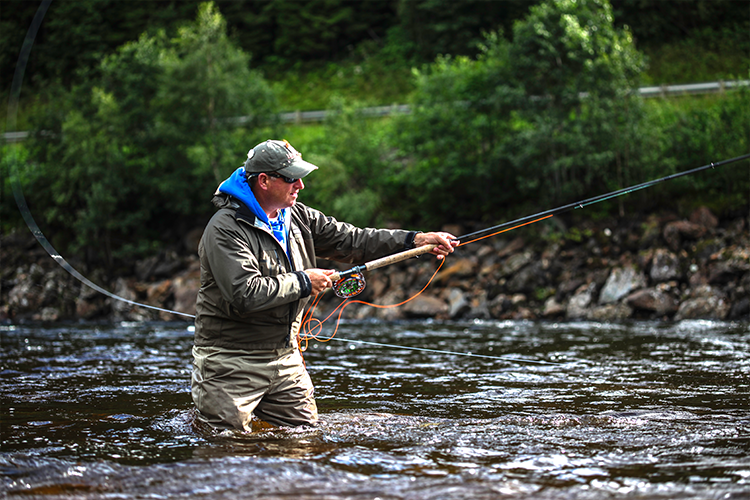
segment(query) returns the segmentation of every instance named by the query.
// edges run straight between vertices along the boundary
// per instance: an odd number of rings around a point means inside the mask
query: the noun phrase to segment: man
[[[333,286],[329,276],[335,271],[316,268],[316,258],[322,258],[350,263],[361,263],[410,248],[430,244],[439,245],[431,252],[443,259],[458,243],[450,233],[421,233],[403,230],[363,229],[344,223],[297,202],[298,193],[305,187],[302,179],[318,167],[303,160],[300,154],[286,141],[267,140],[250,150],[244,166],[237,169],[216,191],[213,202],[219,209],[207,225],[199,245],[201,284],[196,303],[195,339],[193,352],[192,395],[201,419],[217,428],[252,431],[252,416],[276,426],[315,424],[318,418],[312,383],[303,363],[296,341],[305,305],[311,297]]]

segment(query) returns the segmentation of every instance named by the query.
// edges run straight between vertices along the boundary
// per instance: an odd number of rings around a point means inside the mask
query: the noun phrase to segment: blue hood
[[[217,191],[223,193],[230,195],[245,204],[251,211],[274,235],[279,241],[288,254],[288,237],[290,226],[289,208],[279,210],[279,216],[273,224],[259,204],[246,179],[244,167],[239,167],[230,177],[220,184]]]
[[[246,179],[244,167],[240,167],[234,171],[230,177],[220,184],[218,188],[218,192],[226,193],[234,197],[246,205],[253,213],[253,214],[267,225],[270,224],[268,217],[259,204]]]

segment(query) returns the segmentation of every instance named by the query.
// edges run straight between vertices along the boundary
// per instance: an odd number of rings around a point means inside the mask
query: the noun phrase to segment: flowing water
[[[706,322],[608,324],[578,323],[488,322],[342,323],[335,341],[311,344],[304,356],[316,386],[321,422],[318,428],[262,429],[252,433],[213,432],[196,424],[189,391],[191,328],[185,324],[58,325],[52,326],[0,325],[2,348],[0,370],[0,498],[74,498],[455,499],[521,498],[526,499],[725,499],[750,498],[750,324]],[[544,360],[551,364],[527,364],[509,358]],[[372,342],[420,348],[416,350],[361,342]],[[483,355],[466,356],[441,351]]]

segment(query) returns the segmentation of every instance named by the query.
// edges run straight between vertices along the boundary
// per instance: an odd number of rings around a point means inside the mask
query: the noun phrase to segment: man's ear
[[[265,190],[267,190],[269,183],[269,179],[270,179],[268,175],[264,173],[260,173],[255,179],[255,185],[259,188]]]

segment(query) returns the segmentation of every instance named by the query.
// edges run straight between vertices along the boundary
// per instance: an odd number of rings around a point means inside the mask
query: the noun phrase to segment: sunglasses
[[[291,184],[295,183],[295,182],[300,179],[292,178],[288,177],[280,175],[281,174],[270,172],[272,173],[265,173],[270,177],[272,177],[280,179],[289,184]]]

